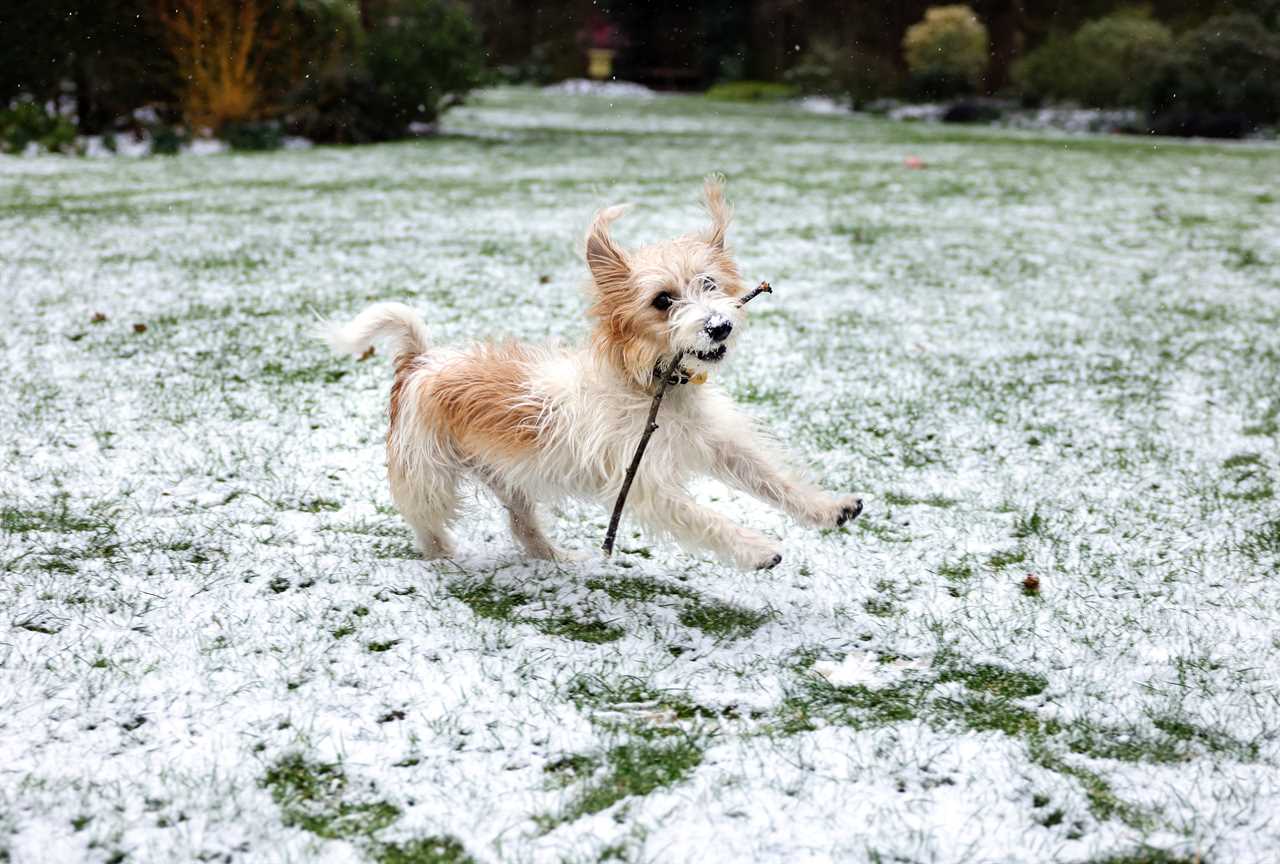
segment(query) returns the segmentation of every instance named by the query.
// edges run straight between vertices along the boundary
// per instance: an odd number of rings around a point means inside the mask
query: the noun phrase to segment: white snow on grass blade
[[[0,158],[0,353],[0,767],[0,855],[15,861],[450,861],[1273,861],[1280,842],[1279,662],[1280,470],[1280,206],[1276,147],[959,129],[671,96],[644,102],[500,89],[446,115],[441,136],[405,144],[176,159]],[[781,539],[784,563],[769,574],[739,573],[622,528],[614,560],[555,566],[525,561],[508,538],[500,509],[481,493],[470,498],[456,561],[422,562],[385,489],[383,445],[389,359],[338,359],[311,336],[315,314],[340,319],[379,299],[414,304],[440,344],[477,337],[576,340],[585,333],[575,244],[597,206],[635,201],[616,233],[632,244],[698,227],[697,189],[709,171],[726,172],[737,215],[730,236],[748,277],[773,282],[721,383],[804,459],[828,488],[863,492],[867,511],[844,531],[808,531],[711,482],[694,488],[699,499]],[[593,554],[609,514],[570,504],[553,514],[557,542]],[[821,676],[845,661],[876,677],[835,684]]]

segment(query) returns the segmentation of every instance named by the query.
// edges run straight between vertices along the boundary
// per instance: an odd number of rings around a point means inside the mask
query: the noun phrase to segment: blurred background
[[[684,2],[605,2],[601,0],[255,0],[3,0],[0,11],[0,146],[10,153],[39,149],[83,152],[86,146],[114,149],[126,140],[145,141],[150,152],[173,152],[191,140],[219,138],[236,149],[271,149],[292,135],[323,143],[362,143],[430,133],[439,114],[476,87],[500,83],[544,85],[566,80],[628,81],[663,90],[705,91],[714,100],[782,100],[813,95],[845,108],[888,113],[914,103],[927,104],[939,120],[990,122],[1011,111],[1061,106],[1109,110],[1106,127],[1117,131],[1222,137],[1269,135],[1280,116],[1280,0],[1156,0],[1138,4],[1108,0],[975,0],[967,5],[937,5],[909,0],[688,0]]]

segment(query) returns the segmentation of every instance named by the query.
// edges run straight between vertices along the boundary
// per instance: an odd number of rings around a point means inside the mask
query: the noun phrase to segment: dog
[[[397,508],[413,529],[424,557],[451,557],[454,550],[449,528],[459,515],[461,482],[469,477],[488,487],[508,512],[513,537],[533,559],[568,560],[545,536],[537,505],[570,497],[612,506],[647,421],[660,371],[681,350],[685,355],[661,406],[660,425],[633,480],[629,511],[647,530],[672,538],[687,549],[707,550],[740,568],[766,570],[783,560],[777,542],[697,503],[685,487],[694,476],[709,475],[778,508],[809,527],[836,528],[859,516],[863,501],[851,495],[830,495],[803,478],[716,383],[702,383],[728,359],[747,320],[741,300],[746,287],[725,239],[731,216],[720,177],[705,182],[703,204],[711,223],[701,230],[664,242],[626,250],[612,239],[609,227],[626,209],[618,205],[596,212],[586,236],[587,290],[592,331],[588,343],[575,349],[510,342],[483,342],[461,347],[433,346],[422,317],[401,303],[375,303],[346,325],[330,325],[324,334],[334,351],[362,355],[379,339],[389,340],[395,357],[386,446],[390,490]]]

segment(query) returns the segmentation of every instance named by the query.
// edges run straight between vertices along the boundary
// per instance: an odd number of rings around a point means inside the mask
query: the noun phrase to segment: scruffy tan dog
[[[695,475],[709,475],[780,508],[808,526],[834,528],[859,515],[863,502],[852,496],[833,497],[800,478],[716,383],[696,384],[727,358],[746,320],[740,299],[745,287],[725,241],[730,215],[719,178],[705,184],[704,204],[712,221],[709,228],[662,243],[625,251],[611,239],[609,227],[624,209],[614,206],[597,213],[585,239],[592,332],[590,343],[575,350],[510,342],[433,347],[421,316],[398,302],[374,304],[347,325],[328,327],[326,338],[337,352],[363,353],[378,337],[390,338],[396,356],[387,447],[390,488],[397,507],[414,530],[426,557],[451,555],[449,527],[459,514],[459,482],[469,476],[488,486],[509,511],[511,531],[531,557],[560,559],[540,527],[536,504],[574,496],[610,507],[621,486],[632,454],[645,426],[659,366],[683,349],[682,384],[668,388],[657,431],[633,483],[628,511],[648,529],[673,537],[684,546],[706,548],[742,568],[769,569],[782,561],[776,542],[696,503],[685,487]]]

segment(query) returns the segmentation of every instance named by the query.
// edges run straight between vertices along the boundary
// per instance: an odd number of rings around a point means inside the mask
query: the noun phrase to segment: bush
[[[902,43],[907,66],[911,74],[911,89],[916,96],[923,98],[945,98],[977,89],[988,63],[988,37],[987,30],[970,7],[963,5],[929,7],[924,19],[907,30]]]
[[[182,99],[184,119],[194,129],[207,128],[217,131],[226,123],[257,119],[265,112],[262,85],[270,56],[279,44],[278,33],[268,25],[266,5],[258,0],[242,0],[238,4],[220,0],[173,0],[173,5],[160,7],[159,13],[165,40],[183,84]]]
[[[483,53],[479,35],[463,8],[446,0],[400,0],[389,4],[391,8],[370,34],[365,57],[369,73],[391,117],[406,127],[411,122],[433,122],[451,98],[466,92],[479,82],[483,71]]]
[[[1122,107],[1142,104],[1155,75],[1172,51],[1174,40],[1168,28],[1154,20],[1137,14],[1117,14],[1086,23],[1071,37],[1052,37],[1016,64],[1013,73],[1015,83],[1027,101],[1072,100],[1092,107]]]
[[[291,100],[295,108],[288,118],[291,131],[321,142],[358,143],[395,139],[407,135],[411,122],[432,123],[452,100],[460,97],[480,81],[483,70],[483,54],[479,36],[463,8],[448,0],[391,0],[378,6],[382,12],[354,53],[354,58],[311,80]]]
[[[32,143],[43,149],[53,152],[73,152],[77,130],[67,118],[49,112],[33,101],[20,101],[8,110],[0,110],[0,148],[6,152],[21,153]]]
[[[705,94],[706,98],[719,101],[757,102],[783,101],[797,96],[796,88],[788,84],[773,82],[745,80],[717,84],[708,89]]]
[[[997,122],[1003,117],[1005,105],[993,100],[973,99],[964,99],[949,105],[940,120],[945,123],[970,124],[987,124]]]
[[[1080,62],[1075,80],[1076,98],[1084,104],[1097,107],[1122,107],[1140,104],[1158,69],[1169,57],[1175,41],[1169,29],[1157,21],[1133,15],[1116,15],[1085,23],[1073,38]]]
[[[279,149],[282,145],[282,135],[279,123],[269,121],[265,122],[240,122],[228,124],[223,128],[220,136],[232,150],[245,151],[267,151]]]
[[[376,88],[370,78],[357,67],[352,66],[309,81],[293,98],[294,109],[287,117],[286,124],[291,132],[320,143],[358,144],[389,140],[404,136],[407,130],[400,124],[389,122]]]
[[[156,155],[176,155],[180,152],[182,145],[188,141],[183,129],[168,124],[159,124],[152,127],[149,131],[151,138],[151,154]]]
[[[1269,31],[1258,17],[1239,13],[1212,18],[1179,39],[1172,57],[1159,72],[1150,87],[1148,105],[1153,130],[1165,134],[1200,135],[1215,137],[1237,137],[1280,118],[1280,35]]]
[[[1014,63],[1012,69],[1012,81],[1025,104],[1038,104],[1043,101],[1054,101],[1072,98],[1070,94],[1076,91],[1074,79],[1078,71],[1079,59],[1074,39],[1054,33],[1036,48]]]
[[[837,98],[848,97],[856,108],[897,91],[898,74],[889,60],[857,48],[843,50],[832,41],[819,40],[814,43],[785,75],[784,80],[802,93],[822,95]]]

